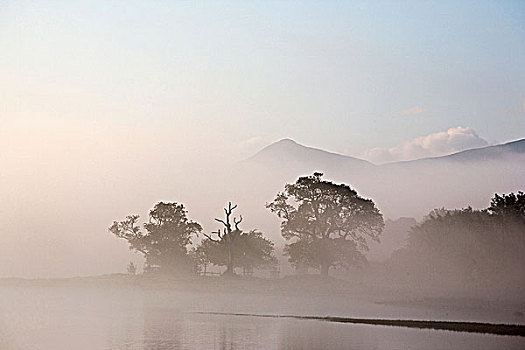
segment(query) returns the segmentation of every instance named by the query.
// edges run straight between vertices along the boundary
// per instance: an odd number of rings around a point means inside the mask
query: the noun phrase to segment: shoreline
[[[444,326],[437,323],[427,324],[418,323],[410,324],[411,328],[420,328],[449,327],[451,322],[458,322],[450,330],[464,329],[463,322],[495,324],[513,324],[525,327],[525,303],[523,299],[511,300],[483,298],[478,295],[466,294],[447,290],[431,291],[420,289],[412,289],[406,285],[404,289],[390,288],[380,288],[376,285],[360,284],[331,277],[327,279],[317,275],[297,275],[276,279],[208,276],[204,277],[189,276],[181,277],[151,276],[117,274],[97,276],[50,279],[30,279],[8,278],[0,279],[0,292],[10,290],[23,295],[31,289],[48,296],[54,293],[92,293],[98,297],[110,292],[114,295],[121,294],[126,297],[132,295],[140,300],[151,300],[150,305],[161,307],[172,307],[164,301],[173,301],[180,297],[189,305],[200,305],[195,311],[237,312],[257,315],[270,313],[279,314],[287,314],[291,316],[304,315],[313,319],[344,323],[368,319],[372,320],[391,319],[400,321],[385,325],[402,326],[401,320],[435,320],[429,322],[448,322]],[[209,300],[211,294],[216,302],[203,303],[195,301],[200,299]],[[272,309],[256,307],[270,303]],[[296,305],[297,309],[289,308],[288,305]],[[323,318],[324,315],[334,315],[335,317]],[[149,299],[150,295],[155,295],[156,299]],[[362,308],[366,304],[366,312]]]
[[[387,319],[359,318],[338,317],[326,316],[310,316],[288,315],[257,314],[239,313],[203,312],[194,312],[197,314],[230,316],[269,318],[284,318],[304,320],[314,320],[339,323],[344,323],[398,327],[408,328],[427,329],[471,333],[486,334],[504,336],[512,336],[525,337],[525,325],[509,324],[500,324],[476,322],[441,321],[419,320]]]

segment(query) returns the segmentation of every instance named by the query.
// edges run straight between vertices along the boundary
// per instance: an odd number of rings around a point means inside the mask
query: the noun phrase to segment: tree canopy
[[[169,203],[159,202],[149,211],[149,221],[143,224],[144,232],[138,223],[139,215],[128,215],[124,221],[116,221],[109,227],[109,231],[118,237],[129,241],[130,249],[143,253],[146,259],[146,269],[158,269],[165,272],[188,270],[189,264],[187,247],[191,242],[191,238],[203,230],[198,223],[188,220],[187,216],[187,212],[183,205],[175,202]]]
[[[242,267],[245,271],[273,263],[275,259],[273,255],[274,247],[272,242],[264,237],[262,233],[256,230],[252,230],[248,232],[244,232],[238,227],[242,220],[242,216],[232,218],[233,222],[233,228],[231,221],[233,210],[237,208],[237,204],[232,206],[231,201],[226,209],[224,207],[225,219],[214,219],[223,225],[222,232],[220,229],[212,233],[212,235],[204,234],[206,238],[202,241],[200,246],[194,251],[194,256],[198,259],[201,264],[211,263],[215,265],[227,267],[225,274],[230,275],[234,274],[234,267]]]
[[[440,209],[431,211],[423,222],[413,227],[410,232],[406,247],[393,254],[393,262],[405,271],[409,271],[420,279],[427,278],[441,282],[454,282],[461,286],[467,283],[493,285],[499,283],[509,286],[517,283],[525,286],[522,271],[522,267],[525,262],[525,221],[524,210],[525,195],[521,192],[493,196],[490,207],[483,210],[476,210],[469,208],[452,210]]]
[[[520,221],[525,223],[525,193],[520,191],[516,194],[510,193],[507,195],[504,194],[500,195],[496,193],[492,199],[491,204],[487,211],[493,215],[500,218],[504,218],[507,220],[513,220]]]
[[[237,237],[232,241],[233,267],[240,267],[246,272],[258,268],[267,266],[277,262],[273,255],[274,247],[274,243],[265,238],[262,233],[256,230],[252,230],[248,232],[236,233]],[[219,266],[228,266],[229,262],[229,254],[226,240],[215,240],[205,239],[196,250],[196,255],[200,260],[200,264],[213,264]]]
[[[328,274],[329,268],[338,266],[347,268],[359,264],[365,260],[364,254],[368,249],[367,239],[378,241],[384,225],[383,217],[372,200],[360,197],[355,190],[344,184],[336,184],[322,179],[323,174],[317,172],[310,176],[301,177],[293,184],[285,184],[285,190],[277,195],[273,202],[266,204],[268,208],[282,219],[281,230],[283,237],[290,242],[286,245],[285,252],[289,257],[290,262],[297,267],[301,266],[319,269],[323,275]]]

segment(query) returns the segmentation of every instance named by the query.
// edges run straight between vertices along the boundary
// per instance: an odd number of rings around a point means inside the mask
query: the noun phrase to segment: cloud
[[[395,113],[396,115],[405,116],[415,115],[420,114],[424,112],[424,109],[418,106],[415,106]]]
[[[420,158],[440,156],[472,148],[487,146],[489,143],[475,132],[472,128],[468,127],[456,126],[458,127],[451,128],[444,132],[440,132],[406,141],[400,144],[390,148],[376,148],[366,151],[363,157],[375,163],[383,163],[396,161],[411,160]]]

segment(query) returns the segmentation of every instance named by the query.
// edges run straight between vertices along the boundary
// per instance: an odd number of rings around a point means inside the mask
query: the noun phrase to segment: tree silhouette
[[[276,261],[273,255],[273,243],[264,237],[261,232],[254,230],[245,233],[238,227],[242,220],[242,216],[232,218],[234,227],[232,227],[230,220],[233,210],[238,207],[230,202],[227,208],[224,208],[225,215],[225,219],[214,219],[225,227],[211,233],[216,236],[204,234],[207,239],[203,240],[200,246],[196,249],[197,255],[200,259],[221,266],[226,266],[225,275],[234,275],[234,267],[242,267],[244,271],[252,270],[257,267],[270,264]]]
[[[128,215],[125,220],[119,222],[115,220],[108,230],[118,237],[129,241],[130,249],[143,253],[146,259],[146,265],[145,270],[154,270],[158,269],[165,272],[180,271],[188,270],[190,262],[188,258],[187,246],[191,243],[191,237],[195,235],[202,230],[201,226],[197,223],[187,219],[187,213],[183,204],[179,204],[175,202],[170,203],[158,202],[149,213],[149,221],[143,225],[145,231],[142,231],[137,222],[140,216],[136,215]]]
[[[404,257],[408,262],[407,271],[424,274],[421,278],[427,278],[431,280],[456,281],[475,279],[481,272],[481,266],[491,260],[491,256],[500,255],[494,252],[502,247],[498,244],[494,245],[492,253],[486,249],[493,242],[494,222],[486,212],[475,210],[469,207],[459,210],[436,209],[430,212],[425,218],[423,222],[411,228],[409,234],[406,247],[397,252],[394,256],[396,260]],[[496,261],[491,261],[488,265],[495,266]]]
[[[516,194],[512,193],[499,195],[496,193],[492,199],[491,204],[486,210],[492,217],[496,225],[497,236],[503,240],[503,244],[507,247],[507,255],[523,256],[525,252],[525,193],[520,191]]]
[[[488,209],[476,210],[469,208],[451,210],[441,209],[431,211],[421,223],[411,228],[406,246],[393,254],[392,263],[402,269],[422,278],[428,278],[439,283],[457,282],[459,286],[467,283],[491,285],[503,284],[508,286],[515,285],[525,285],[522,270],[525,259],[525,195],[521,192],[504,195],[495,194]]]
[[[499,195],[496,193],[492,199],[491,204],[489,208],[487,208],[488,212],[495,216],[505,220],[520,221],[525,224],[525,193],[520,191],[516,194],[512,193]]]
[[[293,184],[287,184],[284,191],[278,194],[273,202],[266,204],[267,208],[282,218],[281,229],[282,234],[285,239],[293,242],[286,245],[285,252],[289,257],[290,262],[296,267],[303,266],[319,269],[322,275],[328,275],[330,267],[340,266],[346,268],[356,265],[365,260],[363,253],[368,250],[367,239],[378,240],[384,226],[383,218],[373,201],[358,196],[355,190],[344,184],[336,184],[321,179],[323,174],[317,172],[310,176],[301,177]]]
[[[240,233],[231,244],[232,255],[234,258],[232,263],[234,268],[238,267],[242,268],[244,274],[252,272],[256,268],[270,266],[276,262],[276,258],[273,256],[274,248],[274,243],[265,238],[262,233],[256,230],[252,230],[245,233]],[[229,262],[229,250],[227,241],[221,241],[206,239],[197,247],[195,255],[200,265],[206,268],[207,264],[213,264],[219,266],[228,266]]]

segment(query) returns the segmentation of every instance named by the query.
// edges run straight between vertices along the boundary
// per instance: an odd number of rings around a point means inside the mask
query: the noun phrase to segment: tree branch
[[[215,239],[214,239],[209,235],[205,233],[203,233],[203,235],[212,241],[217,242],[219,241]]]
[[[215,218],[215,221],[222,223],[223,225],[227,227],[228,226],[226,222],[221,219]]]
[[[238,230],[239,230],[239,229],[238,225],[242,222],[243,218],[241,214],[240,217],[238,221],[237,221],[235,217],[233,220],[235,225],[235,229]]]

